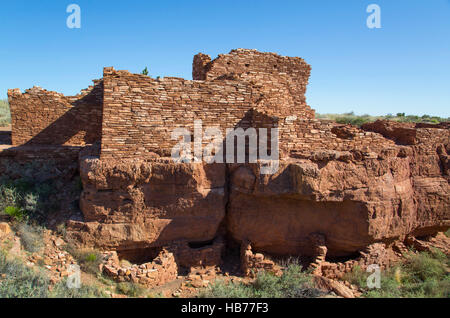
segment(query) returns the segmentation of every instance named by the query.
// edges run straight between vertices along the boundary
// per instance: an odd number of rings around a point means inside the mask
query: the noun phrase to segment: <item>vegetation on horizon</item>
[[[9,104],[7,100],[0,100],[0,127],[6,126],[10,124],[11,122],[11,118]]]
[[[342,124],[351,124],[356,126],[360,126],[366,123],[373,122],[380,120],[388,120],[400,122],[417,123],[426,123],[437,124],[441,122],[450,122],[450,118],[444,118],[436,116],[425,115],[421,116],[413,115],[407,115],[404,113],[398,113],[395,115],[390,114],[383,116],[372,116],[367,114],[361,115],[356,115],[353,111],[348,113],[340,114],[316,114],[316,119],[323,119],[332,120]]]

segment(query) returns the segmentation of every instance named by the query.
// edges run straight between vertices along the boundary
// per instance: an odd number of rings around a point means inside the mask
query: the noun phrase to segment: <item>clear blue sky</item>
[[[227,53],[234,48],[250,48],[304,58],[312,67],[312,74],[307,94],[308,103],[320,113],[341,113],[351,111],[376,115],[401,112],[408,114],[450,116],[450,0],[344,0],[294,0],[290,1],[242,0],[202,1],[146,0],[110,1],[102,0],[37,0],[1,1],[0,18],[0,98],[5,98],[8,87],[26,89],[35,85],[72,95],[91,84],[90,79],[101,78],[103,66],[107,66],[139,72],[147,65],[152,76],[177,76],[191,79],[192,56],[200,51],[214,57],[221,53]],[[78,30],[66,28],[66,7],[73,2],[82,8],[82,28]],[[366,24],[366,8],[371,2],[381,6],[382,29],[367,29]]]

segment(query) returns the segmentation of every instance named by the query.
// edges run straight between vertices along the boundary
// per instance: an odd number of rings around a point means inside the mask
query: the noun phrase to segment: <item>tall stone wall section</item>
[[[225,80],[209,81],[192,81],[176,78],[165,78],[158,80],[142,75],[106,68],[104,74],[104,103],[101,157],[106,158],[116,157],[121,158],[148,157],[152,152],[162,156],[171,156],[171,149],[180,141],[171,139],[171,134],[175,128],[184,128],[194,133],[194,120],[202,120],[204,127],[219,127],[224,134],[226,128],[234,128],[238,126],[248,127],[247,114],[261,94],[247,82]]]
[[[39,87],[35,87],[26,91],[23,93],[18,89],[8,91],[9,104],[11,109],[12,129],[12,146],[31,145],[61,145],[80,146],[93,143],[100,140],[101,130],[103,95],[103,81],[94,81],[95,85],[83,91],[80,95],[66,97],[62,94],[45,90]]]
[[[315,112],[306,103],[306,99],[305,95],[309,79],[311,68],[303,59],[296,57],[287,57],[272,53],[262,53],[255,50],[241,49],[233,50],[228,54],[221,54],[213,62],[209,56],[201,53],[194,57],[193,70],[193,76],[194,80],[198,80],[231,79],[250,82],[259,87],[263,95],[261,99],[255,104],[256,109],[265,113],[270,116],[291,116],[295,115],[299,118],[315,118]]]

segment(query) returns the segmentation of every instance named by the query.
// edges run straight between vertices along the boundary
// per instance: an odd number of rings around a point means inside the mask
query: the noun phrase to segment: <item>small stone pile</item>
[[[195,288],[199,288],[206,287],[215,280],[217,274],[217,270],[216,267],[212,266],[191,268],[189,275],[186,278],[185,282],[187,286],[191,286]]]
[[[173,254],[164,249],[163,249],[155,259],[151,262],[138,265],[139,264],[133,264],[130,266],[123,267],[121,266],[116,252],[108,252],[104,253],[104,258],[107,262],[102,267],[103,272],[108,276],[118,282],[129,282],[141,284],[149,288],[152,288],[163,285],[169,282],[176,280],[178,276],[178,267]]]
[[[49,271],[50,275],[50,281],[52,284],[56,284],[72,273],[70,267],[72,265],[76,265],[76,260],[67,251],[63,250],[65,243],[63,239],[54,235],[49,231],[44,231],[44,247],[43,252],[36,252],[27,257],[28,262],[26,264],[31,267],[39,264]]]

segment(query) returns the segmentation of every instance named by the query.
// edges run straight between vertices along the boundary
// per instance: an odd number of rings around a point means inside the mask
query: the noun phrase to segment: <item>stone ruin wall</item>
[[[314,119],[314,111],[306,104],[305,95],[311,67],[299,58],[281,57],[272,53],[260,53],[253,50],[235,50],[212,61],[208,55],[199,54],[194,57],[193,70],[193,81],[176,78],[167,78],[155,80],[146,76],[106,68],[104,76],[105,86],[103,132],[101,158],[145,158],[154,153],[160,156],[170,156],[172,148],[179,142],[170,138],[174,128],[187,128],[192,134],[195,119],[201,119],[204,127],[219,127],[225,137],[225,129],[240,127],[269,128],[278,127],[281,158],[295,157],[299,152],[305,154],[318,149],[376,151],[395,143],[377,133],[363,131],[355,127],[347,127],[328,121]],[[205,139],[203,145],[211,142]]]
[[[148,157],[152,152],[162,156],[170,157],[172,147],[177,144],[179,140],[171,140],[171,133],[176,128],[186,128],[193,134],[194,120],[203,120],[203,126],[220,127],[223,131],[227,128],[233,128],[241,122],[245,115],[252,108],[254,91],[251,85],[245,82],[229,81],[191,81],[175,78],[167,78],[156,80],[149,77],[111,69],[105,69],[104,80],[105,86],[102,145],[101,158],[125,158]]]
[[[208,56],[201,54],[194,57],[193,70],[193,81],[176,78],[152,79],[146,76],[106,68],[104,76],[105,86],[103,132],[101,157],[106,158],[116,157],[120,158],[145,157],[152,153],[164,156],[170,156],[172,147],[179,141],[171,140],[171,133],[174,128],[186,128],[193,132],[194,120],[201,119],[204,127],[219,127],[225,137],[225,129],[240,127],[270,128],[277,127],[281,119],[294,115],[304,119],[314,117],[314,111],[306,104],[305,93],[311,67],[299,58],[281,57],[275,54],[264,54],[251,50],[237,50],[228,55],[222,55],[212,62]],[[291,134],[286,134],[283,139],[291,141]],[[204,145],[210,142],[204,139]]]
[[[12,146],[33,145],[59,145],[82,146],[93,143],[100,140],[101,132],[102,111],[103,101],[103,81],[94,81],[94,85],[83,91],[79,95],[67,97],[59,93],[45,90],[37,87],[27,90],[23,93],[18,89],[8,91],[9,104],[11,109],[12,129]]]
[[[219,127],[225,137],[225,128],[266,128],[279,127],[280,158],[305,156],[313,150],[328,149],[343,151],[355,149],[365,151],[377,151],[395,143],[376,132],[364,131],[354,127],[347,127],[328,121],[314,119],[314,111],[306,103],[305,94],[311,67],[300,58],[283,57],[273,53],[261,53],[254,50],[237,49],[212,61],[209,56],[200,53],[193,58],[193,81],[170,77],[156,80],[147,76],[105,68],[103,81],[94,81],[95,85],[84,91],[79,95],[70,97],[38,88],[31,89],[22,94],[19,90],[9,90],[13,126],[12,145],[59,145],[82,146],[101,140],[101,158],[146,158],[156,156],[169,157],[173,148],[180,140],[171,140],[171,133],[176,128],[185,128],[193,132],[194,120],[202,119],[203,127]],[[204,138],[204,146],[211,141]]]
[[[272,116],[285,117],[295,115],[300,118],[306,118],[310,119],[315,117],[315,112],[307,105],[305,96],[311,70],[311,66],[302,59],[297,57],[287,57],[272,53],[262,53],[255,50],[242,49],[233,50],[228,54],[220,54],[213,62],[209,56],[200,53],[194,57],[193,70],[193,80],[199,80],[230,79],[250,82],[261,90],[262,97],[257,103],[256,107],[258,110],[263,109],[266,115]]]

